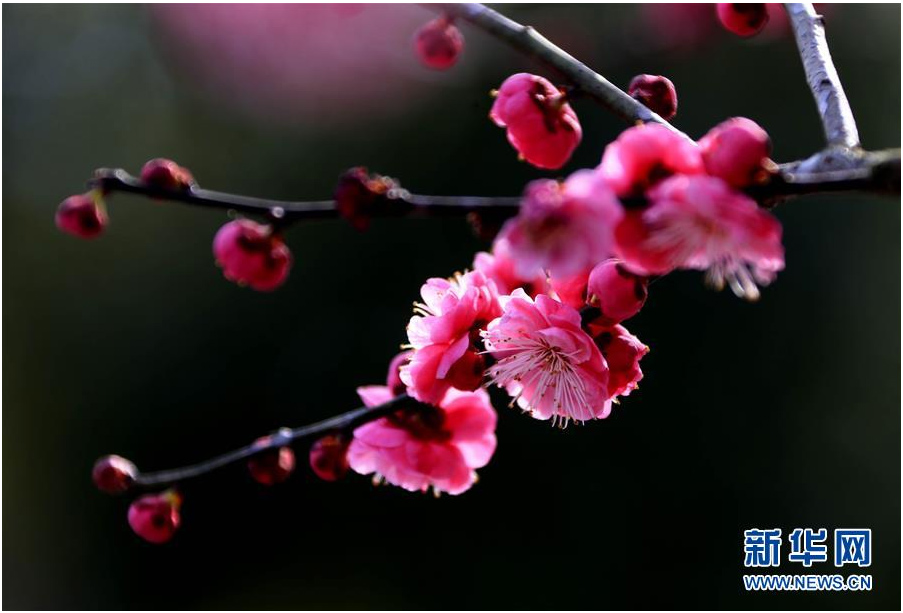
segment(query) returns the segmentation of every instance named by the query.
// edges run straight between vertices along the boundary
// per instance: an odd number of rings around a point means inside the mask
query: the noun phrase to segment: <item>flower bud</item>
[[[171,160],[163,158],[157,158],[149,161],[143,165],[140,175],[141,180],[150,186],[162,189],[173,190],[184,190],[190,188],[195,182],[193,176],[188,170]]]
[[[769,20],[767,5],[763,3],[717,3],[717,15],[723,26],[729,31],[741,37],[750,37],[762,30]]]
[[[634,274],[627,270],[622,263],[614,259],[610,259],[595,266],[590,274],[587,286],[587,303],[600,309],[602,321],[612,326],[637,314],[646,301],[648,282],[646,278]]]
[[[561,168],[570,158],[582,138],[582,129],[576,114],[566,100],[565,94],[543,77],[526,73],[518,73],[507,78],[500,87],[490,113],[490,118],[497,126],[506,128],[508,141],[525,161],[539,168],[553,170]]]
[[[271,227],[246,219],[239,219],[223,225],[214,237],[213,252],[217,264],[222,267],[224,276],[229,280],[242,285],[246,284],[258,291],[271,291],[282,285],[286,279],[293,260],[290,251],[283,241],[280,235],[274,233]]]
[[[374,174],[368,174],[367,169],[363,167],[356,167],[348,170],[340,176],[334,195],[338,212],[358,230],[366,230],[372,217],[378,213],[386,214],[389,209],[389,194],[394,190],[400,190],[400,185],[392,178]],[[404,203],[399,200],[399,212],[403,211]]]
[[[100,196],[89,194],[74,195],[67,198],[60,204],[55,216],[55,223],[60,230],[77,237],[87,239],[94,238],[102,233],[108,222],[107,215]]]
[[[109,455],[96,460],[92,472],[93,482],[100,491],[110,494],[119,494],[128,490],[138,474],[136,466],[128,460],[116,455]]]
[[[293,450],[287,446],[268,449],[250,458],[248,462],[248,468],[251,475],[257,482],[266,485],[272,485],[284,482],[293,472],[295,465],[295,456]],[[259,438],[255,442],[255,446],[264,446],[269,444],[273,437],[269,436]]]
[[[664,119],[668,120],[674,117],[677,111],[677,97],[676,90],[672,82],[665,76],[642,74],[634,77],[629,85],[628,94]]]
[[[390,363],[388,370],[386,385],[395,396],[405,393],[407,389],[406,385],[400,380],[399,372],[401,367],[409,362],[414,352],[410,350],[399,353],[395,356]]]
[[[463,48],[464,40],[460,31],[449,17],[442,16],[425,24],[417,33],[415,37],[415,49],[418,57],[425,66],[438,70],[446,70],[455,64]]]
[[[141,496],[130,505],[128,513],[128,521],[133,531],[139,536],[150,543],[161,544],[170,540],[180,525],[180,516],[181,496],[173,490],[168,490],[160,494],[149,494]]]
[[[341,479],[348,472],[348,466],[347,452],[350,441],[338,434],[331,434],[323,437],[314,442],[310,450],[310,466],[314,473],[323,480],[332,482]]]
[[[751,120],[741,117],[734,117],[716,126],[705,135],[699,142],[704,164],[708,173],[722,179],[734,188],[742,188],[767,181],[773,163],[770,159],[771,143],[767,132]]]

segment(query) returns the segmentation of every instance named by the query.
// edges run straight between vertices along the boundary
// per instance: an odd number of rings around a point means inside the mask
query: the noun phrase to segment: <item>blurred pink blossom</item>
[[[307,122],[315,125],[362,122],[403,112],[435,88],[420,87],[428,71],[420,66],[411,48],[412,36],[432,13],[419,7],[402,5],[320,4],[160,4],[149,7],[162,38],[160,45],[169,53],[172,63],[210,96],[248,112],[280,121]]]

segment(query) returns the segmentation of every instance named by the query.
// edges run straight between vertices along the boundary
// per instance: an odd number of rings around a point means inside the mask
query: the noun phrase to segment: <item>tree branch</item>
[[[196,186],[185,189],[167,189],[148,184],[121,169],[97,169],[87,186],[106,192],[124,192],[211,208],[230,210],[264,217],[271,222],[285,226],[296,221],[308,219],[331,219],[341,217],[334,200],[312,201],[306,202],[271,200],[203,189]],[[390,208],[380,207],[374,214],[390,217],[410,216],[422,217],[456,216],[473,212],[488,212],[513,215],[519,206],[520,197],[485,197],[417,195],[400,188],[385,194],[385,200],[393,204]]]
[[[859,146],[859,136],[854,117],[830,54],[825,34],[823,17],[817,14],[811,3],[786,3],[785,7],[790,19],[808,83],[814,97],[823,126],[828,145],[854,148]]]
[[[423,4],[427,8],[444,13],[466,21],[483,30],[563,76],[582,93],[627,122],[658,123],[679,134],[684,135],[668,122],[600,75],[547,39],[533,28],[516,22],[478,2],[458,4]]]
[[[899,196],[901,187],[901,153],[899,149],[875,151],[865,151],[860,149],[830,148],[806,159],[780,165],[778,174],[769,185],[749,190],[750,195],[765,203],[786,200],[790,198],[817,193],[857,192],[868,192],[880,195]]]
[[[168,486],[204,475],[218,469],[310,437],[319,436],[338,430],[350,430],[360,425],[400,410],[420,410],[431,406],[420,402],[405,393],[396,396],[385,403],[371,407],[361,407],[313,424],[292,429],[282,428],[270,434],[268,440],[263,443],[256,442],[196,464],[179,468],[148,473],[139,473],[132,483],[132,487],[145,488]],[[600,308],[585,305],[580,311],[582,325],[585,326],[601,315]],[[490,354],[485,354],[484,359],[487,370],[495,361]]]
[[[362,407],[313,424],[292,429],[282,428],[271,434],[269,440],[264,443],[253,443],[202,462],[185,467],[148,473],[139,473],[133,482],[133,486],[143,488],[167,486],[204,475],[215,470],[238,462],[274,449],[289,445],[297,441],[338,430],[347,430],[404,408],[416,409],[423,405],[406,394],[402,394],[380,405],[372,407]]]
[[[886,195],[900,195],[900,149],[872,152],[844,149],[829,149],[804,160],[782,164],[770,182],[747,190],[747,194],[768,207],[795,197],[812,194],[860,191]],[[234,210],[246,214],[260,216],[281,227],[306,219],[332,219],[340,217],[334,200],[298,202],[263,199],[192,187],[184,190],[172,190],[150,185],[120,169],[98,169],[88,186],[108,192],[124,192],[222,210]],[[402,189],[386,197],[391,206],[377,208],[373,213],[386,217],[463,217],[478,213],[479,221],[492,228],[518,213],[520,197],[431,196],[412,194]],[[639,206],[643,203],[630,201],[624,204]]]

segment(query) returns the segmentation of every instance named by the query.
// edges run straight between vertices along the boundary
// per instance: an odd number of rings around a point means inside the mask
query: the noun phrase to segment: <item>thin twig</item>
[[[550,41],[530,26],[523,25],[479,3],[457,4],[424,4],[423,6],[464,20],[483,30],[563,76],[584,95],[628,122],[658,123],[679,134],[684,135],[668,122],[603,77]]]
[[[859,146],[859,136],[853,114],[830,54],[825,34],[823,17],[817,13],[811,3],[786,3],[785,7],[790,19],[808,83],[814,97],[823,126],[828,145],[854,148]]]
[[[96,188],[106,192],[124,192],[211,208],[231,210],[246,214],[265,217],[272,222],[286,225],[295,221],[319,219],[333,219],[340,216],[335,200],[309,201],[288,201],[264,199],[209,190],[195,186],[185,189],[168,189],[148,184],[121,169],[98,169],[89,183],[89,188]],[[378,213],[384,216],[436,217],[467,214],[471,212],[516,213],[521,198],[509,197],[437,196],[413,194],[402,188],[388,193],[385,198],[394,206],[379,208]]]
[[[167,486],[204,475],[215,470],[280,447],[286,446],[301,440],[339,430],[347,430],[399,410],[407,408],[415,409],[422,404],[405,394],[393,398],[385,403],[371,407],[362,407],[313,424],[292,429],[282,428],[271,434],[265,443],[253,443],[202,462],[185,467],[148,473],[140,473],[133,482],[134,486],[145,488]]]
[[[143,488],[168,486],[204,475],[213,471],[274,449],[289,445],[301,440],[335,431],[346,431],[365,423],[403,409],[416,411],[429,406],[414,399],[405,393],[396,396],[385,403],[371,407],[361,407],[313,424],[292,429],[282,428],[270,434],[266,442],[260,443],[256,442],[190,466],[148,473],[139,473],[133,482],[133,486]],[[599,317],[600,311],[597,307],[587,306],[580,310],[581,320],[584,326]],[[492,355],[486,354],[484,358],[487,369],[493,362]]]

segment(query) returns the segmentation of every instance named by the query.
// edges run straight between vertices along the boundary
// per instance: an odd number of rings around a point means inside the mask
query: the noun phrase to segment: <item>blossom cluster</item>
[[[516,215],[505,221],[488,251],[477,253],[467,269],[448,278],[430,278],[423,285],[406,330],[407,344],[390,363],[385,384],[358,387],[359,398],[379,416],[353,428],[321,435],[309,451],[312,472],[325,481],[338,480],[350,470],[411,491],[460,494],[477,483],[477,470],[487,465],[496,450],[496,415],[487,388],[494,386],[527,416],[559,426],[606,418],[643,380],[641,361],[650,349],[624,326],[646,304],[650,281],[677,270],[704,270],[709,284],[719,289],[728,286],[737,295],[754,301],[785,265],[780,223],[748,194],[770,181],[775,170],[768,133],[749,118],[729,118],[695,141],[664,123],[678,112],[675,84],[659,75],[638,75],[630,84],[627,94],[656,113],[655,122],[631,126],[604,148],[597,167],[577,169],[562,179],[541,178],[526,184]],[[489,116],[524,162],[544,170],[563,169],[583,139],[582,127],[570,99],[572,92],[537,75],[518,73],[505,80],[495,92]],[[239,217],[222,226],[213,239],[213,257],[227,279],[258,291],[272,291],[285,283],[294,260],[276,218],[265,224]],[[394,180],[354,168],[343,174],[334,195],[335,212],[362,231],[375,214],[398,215],[393,194],[401,190]],[[137,498],[127,515],[132,529],[150,543],[168,542],[180,524],[181,495],[171,490]],[[455,65],[464,42],[451,17],[443,16],[424,25],[413,42],[422,64],[440,71]],[[278,442],[268,436],[253,442],[247,468],[258,483],[272,485],[285,481],[296,468],[289,430]],[[86,239],[100,235],[108,222],[101,189],[65,199],[55,217],[60,230]],[[192,173],[170,160],[157,159],[147,162],[140,175],[149,195],[197,188]],[[107,493],[126,492],[138,478],[137,468],[125,459],[110,455],[97,463],[93,480]],[[718,13],[726,27],[746,36],[764,24],[761,5],[719,5]]]
[[[732,118],[716,126],[696,142],[662,124],[632,126],[605,148],[597,167],[578,169],[562,180],[540,178],[526,185],[517,214],[504,222],[489,251],[477,253],[469,269],[450,278],[427,279],[407,328],[407,349],[391,362],[385,385],[358,388],[365,406],[378,407],[404,394],[412,403],[358,427],[350,435],[330,434],[313,443],[309,465],[318,477],[332,482],[350,470],[408,490],[458,494],[470,488],[495,451],[497,417],[485,388],[494,384],[524,413],[559,426],[606,418],[644,376],[639,363],[650,349],[623,325],[644,306],[650,280],[679,269],[705,270],[712,286],[729,286],[737,295],[753,300],[784,266],[780,223],[744,191],[770,180],[773,170],[768,133],[748,118]],[[526,161],[542,169],[563,166],[581,139],[580,124],[563,91],[536,75],[516,74],[499,87],[490,117],[508,131],[508,140]],[[223,225],[213,241],[213,253],[227,279],[260,291],[272,291],[285,281],[292,263],[292,255],[275,227],[240,218]],[[335,195],[340,214],[361,230],[366,228],[371,213],[386,205],[380,197],[395,185],[391,180],[367,175],[363,169],[353,169],[343,176]],[[137,499],[129,515],[133,529],[151,543],[168,541],[179,524],[180,496],[166,492]],[[70,197],[60,208],[57,221],[61,229],[89,238],[100,232],[106,220],[100,193]],[[255,480],[268,486],[286,480],[296,463],[289,446],[254,456],[247,466]],[[164,189],[193,189],[192,175],[171,161],[151,160],[141,174],[146,184]],[[672,84],[650,74],[634,79],[633,96],[672,115],[677,105]],[[95,481],[107,492],[126,489],[129,470],[111,460]]]
[[[629,395],[643,376],[639,361],[650,350],[622,324],[645,305],[649,280],[679,269],[704,270],[713,287],[729,286],[738,296],[756,300],[760,286],[771,282],[784,265],[780,223],[743,191],[768,181],[773,170],[768,134],[750,119],[734,118],[721,123],[696,142],[661,124],[632,126],[606,147],[597,168],[578,170],[563,180],[540,179],[527,184],[518,214],[505,223],[489,251],[477,254],[469,271],[426,281],[406,331],[410,350],[395,360],[400,365],[394,385],[359,389],[367,404],[382,402],[402,391],[432,408],[416,414],[398,413],[356,429],[350,450],[350,468],[407,489],[459,493],[474,483],[473,470],[486,464],[494,448],[494,413],[481,386],[492,384],[504,390],[516,406],[534,418],[562,426],[607,417],[621,397]],[[508,140],[525,160],[540,168],[558,168],[568,159],[582,137],[576,115],[563,99],[565,94],[537,75],[516,74],[499,87],[490,118],[508,131]],[[635,81],[638,90],[665,93],[647,98],[662,100],[674,87],[646,74]],[[465,420],[457,414],[465,403],[472,417]]]

